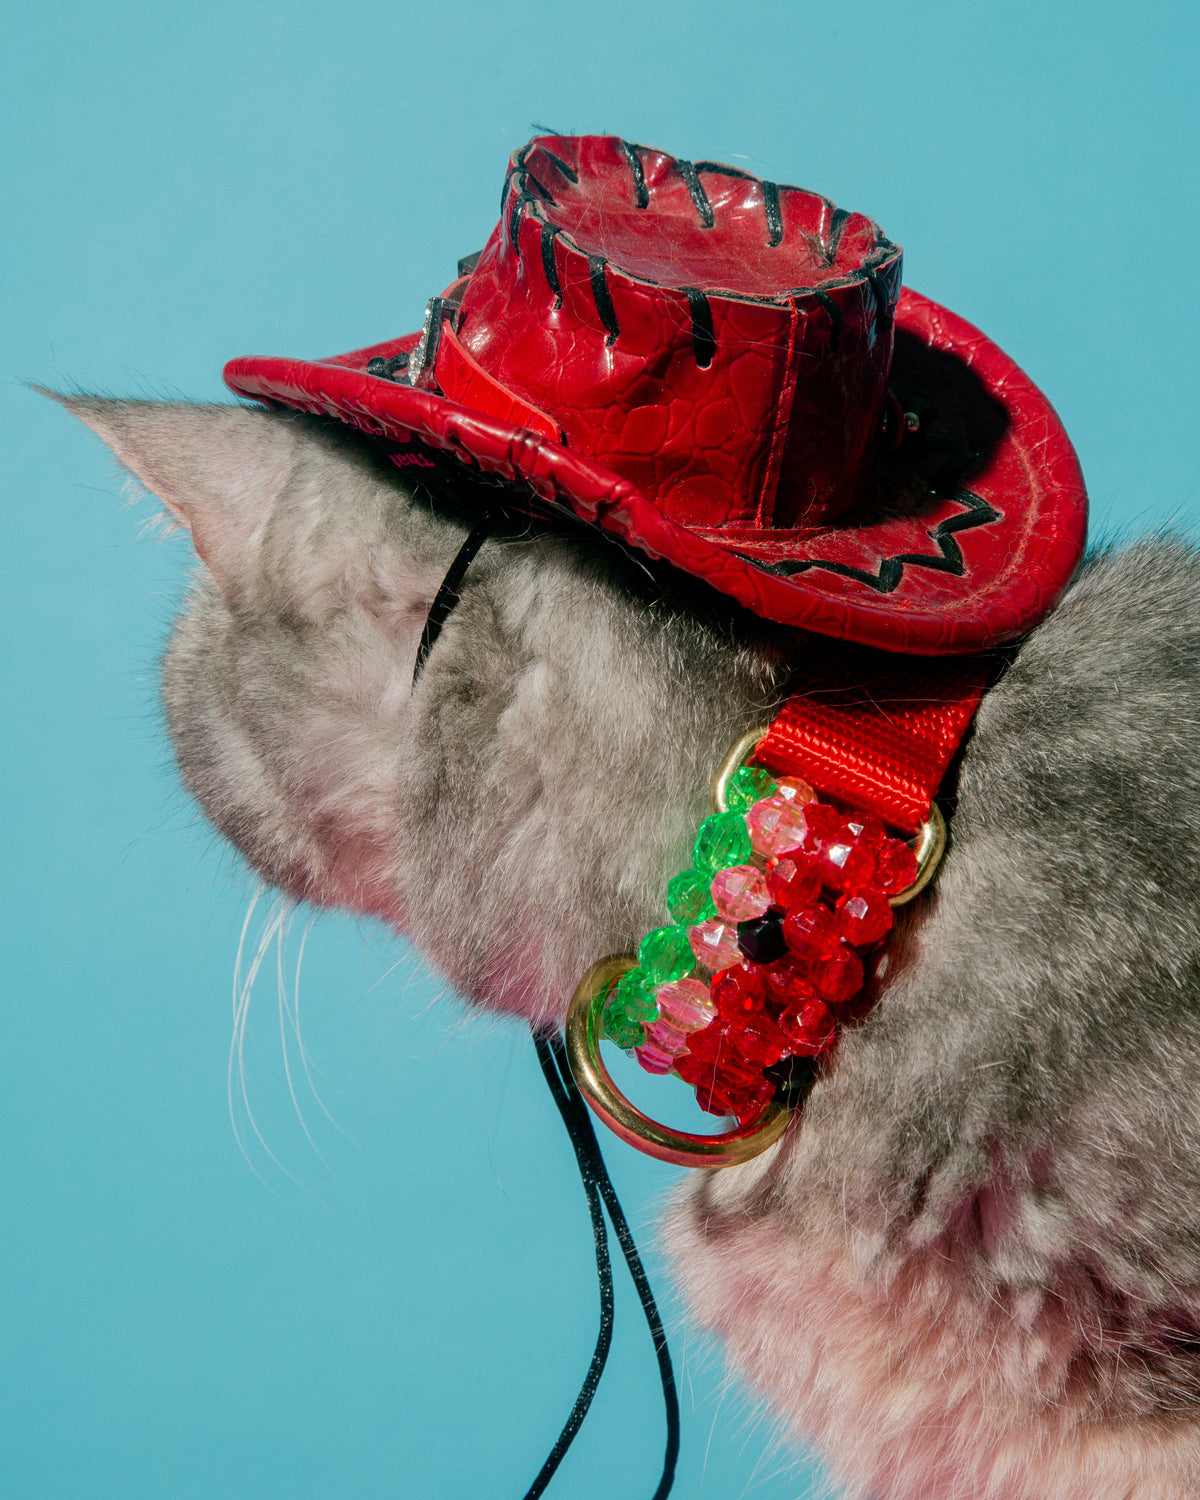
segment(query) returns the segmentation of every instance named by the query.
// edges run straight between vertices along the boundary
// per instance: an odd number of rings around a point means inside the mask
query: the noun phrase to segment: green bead
[[[744,815],[739,812],[730,811],[722,814],[714,814],[704,819],[700,826],[694,846],[693,861],[697,871],[711,875],[721,869],[747,862],[751,854],[751,839]]]
[[[726,788],[726,800],[728,808],[732,811],[744,812],[756,802],[772,795],[776,789],[777,781],[762,767],[742,765],[731,777]]]
[[[636,967],[622,975],[617,987],[615,1005],[632,1021],[649,1024],[658,1019],[658,1009],[655,996],[656,983],[644,969]]]
[[[688,926],[696,925],[714,914],[715,909],[710,892],[710,877],[691,868],[675,875],[667,886],[667,904],[670,915],[679,923]]]
[[[641,1045],[644,1040],[644,1029],[640,1023],[629,1018],[611,1002],[604,1012],[604,1028],[606,1037],[623,1050],[627,1050]]]
[[[643,939],[638,952],[639,963],[655,986],[673,981],[691,972],[696,962],[685,927],[678,925],[655,929]]]

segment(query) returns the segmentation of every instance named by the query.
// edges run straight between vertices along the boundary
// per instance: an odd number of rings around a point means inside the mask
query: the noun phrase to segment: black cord
[[[612,1281],[603,1217],[599,1214],[598,1194],[606,1207],[636,1289],[654,1343],[664,1401],[667,1431],[663,1470],[652,1500],[667,1500],[673,1485],[680,1444],[680,1424],[678,1398],[666,1336],[649,1281],[605,1164],[588,1111],[571,1072],[562,1037],[556,1033],[547,1040],[535,1035],[535,1045],[542,1070],[572,1143],[592,1215],[601,1293],[601,1328],[591,1366],[561,1435],[525,1500],[537,1500],[574,1437],[592,1401],[611,1341]]]
[[[572,1143],[588,1203],[595,1243],[596,1262],[600,1293],[600,1323],[594,1352],[579,1394],[554,1446],[523,1500],[537,1500],[544,1492],[575,1436],[591,1404],[606,1363],[611,1344],[614,1300],[612,1271],[605,1223],[591,1157],[577,1130],[570,1090],[575,1085],[565,1085],[556,1066],[556,1056],[547,1042],[535,1034],[535,1045],[539,1063]]]
[[[490,534],[492,523],[490,516],[485,513],[464,541],[452,562],[431,604],[424,626],[414,665],[413,680],[414,687],[429,654],[447,618],[459,601],[459,590],[469,565]]]

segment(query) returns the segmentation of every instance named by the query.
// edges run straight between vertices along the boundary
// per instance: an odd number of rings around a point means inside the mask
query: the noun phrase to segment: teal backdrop
[[[416,326],[427,299],[492,229],[506,158],[538,125],[621,135],[811,187],[876,218],[906,251],[905,280],[985,328],[1050,393],[1079,449],[1101,538],[1196,521],[1197,9],[1193,4],[859,0],[853,4],[521,0],[137,3],[11,5],[0,36],[3,536],[3,992],[0,1013],[0,1493],[25,1500],[520,1499],[568,1410],[594,1337],[595,1289],[583,1195],[523,1031],[471,1015],[403,943],[379,927],[296,911],[276,946],[269,895],[250,914],[245,957],[264,947],[229,1105],[235,957],[256,884],[179,791],[156,702],[156,663],[191,564],[187,540],[144,535],[152,505],[125,502],[121,476],[98,442],[23,382],[141,396],[222,400],[221,364],[239,353],[320,355],[368,344]],[[811,1493],[816,1460],[783,1445],[671,1298],[652,1244],[656,1208],[678,1174],[609,1142],[613,1173],[663,1290],[679,1368],[685,1427],[678,1500],[778,1500]],[[598,1500],[650,1495],[662,1439],[653,1360],[628,1285],[621,1283],[612,1371],[551,1496]],[[298,1010],[308,1071],[297,1046],[292,980],[304,939]]]

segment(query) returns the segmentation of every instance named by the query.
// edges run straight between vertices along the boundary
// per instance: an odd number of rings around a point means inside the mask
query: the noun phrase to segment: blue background
[[[244,1053],[259,1141],[236,1094],[241,1155],[226,1100],[234,958],[253,883],[178,791],[156,704],[155,663],[190,561],[186,541],[143,539],[112,462],[91,435],[19,384],[24,378],[121,394],[222,399],[221,363],[237,353],[328,354],[406,331],[493,225],[505,160],[539,122],[561,130],[607,131],[815,188],[876,218],[906,251],[906,280],[984,327],[1051,394],[1080,450],[1100,529],[1134,531],[1196,515],[1196,6],[1042,3],[526,3],[45,3],[10,7],[0,48],[3,433],[3,997],[0,1019],[0,1491],[18,1497],[518,1497],[530,1482],[572,1398],[593,1338],[595,1296],[583,1199],[523,1032],[466,1016],[438,979],[383,930],[320,915],[310,923],[302,977],[303,1038],[329,1119],[312,1098],[287,1024],[301,1123],[288,1094],[272,948],[253,995]],[[807,1494],[813,1470],[781,1453],[743,1395],[724,1386],[718,1353],[672,1309],[685,1415],[680,1499]],[[625,1286],[610,1377],[553,1493],[577,1500],[650,1494],[661,1442],[652,1358]],[[645,1240],[672,1172],[610,1143],[614,1177]],[[297,912],[282,950],[290,976],[308,916]]]

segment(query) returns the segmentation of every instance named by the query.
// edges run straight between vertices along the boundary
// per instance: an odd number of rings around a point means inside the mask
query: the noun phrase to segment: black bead
[[[778,913],[769,912],[765,916],[738,923],[738,941],[740,950],[750,961],[761,964],[770,963],[784,956],[787,951],[787,946],[783,935],[782,918]]]

